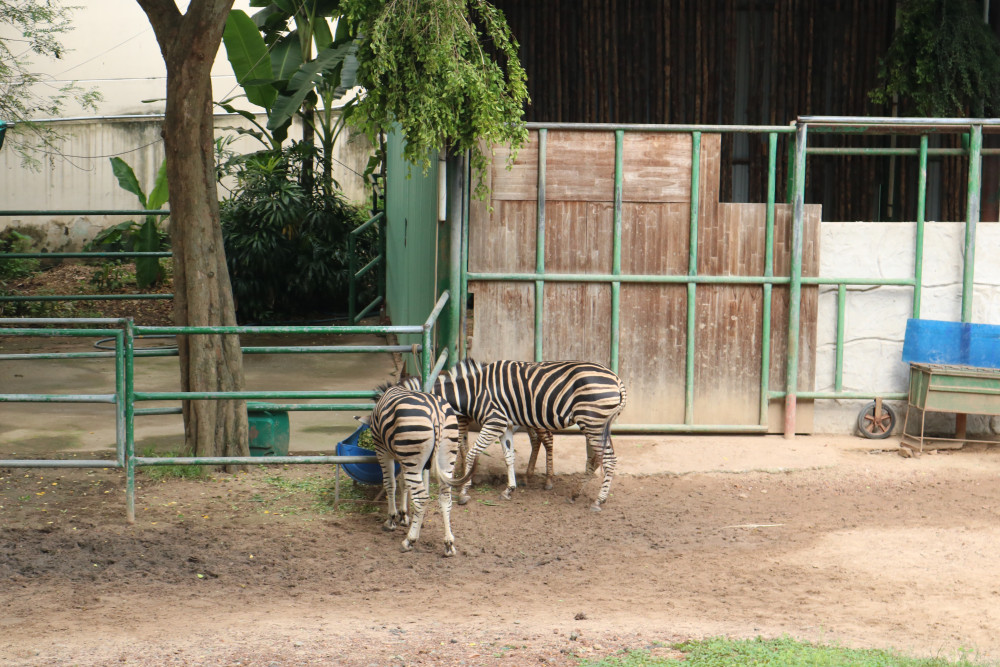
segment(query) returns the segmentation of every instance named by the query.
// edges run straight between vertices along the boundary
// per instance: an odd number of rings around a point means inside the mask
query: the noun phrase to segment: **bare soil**
[[[383,513],[360,513],[354,504],[331,508],[332,469],[319,466],[275,466],[198,481],[155,481],[140,473],[136,524],[125,523],[123,474],[110,470],[0,470],[1,661],[19,665],[191,664],[220,665],[578,664],[577,657],[599,657],[634,648],[669,656],[674,641],[711,636],[782,636],[853,646],[891,647],[916,655],[1000,657],[1000,577],[995,546],[1000,538],[1000,456],[996,449],[978,448],[908,459],[886,452],[843,449],[835,466],[766,472],[618,475],[605,510],[594,514],[585,502],[566,502],[580,475],[559,475],[553,491],[540,490],[540,478],[504,503],[499,479],[480,479],[472,502],[452,513],[459,555],[443,559],[441,514],[435,505],[413,552],[400,552],[401,534],[382,531]],[[711,448],[711,438],[673,438],[674,452]]]
[[[848,646],[894,648],[906,654],[1000,661],[1000,572],[996,547],[1000,540],[1000,449],[980,445],[912,458],[898,457],[895,442],[834,436],[743,438],[707,436],[616,438],[620,464],[609,501],[599,514],[588,509],[599,482],[589,481],[584,500],[572,505],[566,499],[580,480],[583,443],[569,436],[557,440],[556,488],[545,492],[538,477],[502,502],[499,466],[484,466],[470,503],[451,514],[459,555],[443,559],[441,513],[434,504],[413,552],[400,552],[401,532],[383,532],[384,504],[367,513],[358,502],[332,507],[335,470],[330,466],[254,466],[246,473],[212,475],[200,480],[156,479],[139,472],[135,524],[125,522],[125,476],[118,469],[0,469],[0,663],[7,665],[529,665],[571,665],[634,648],[677,657],[670,644],[689,638],[779,636]],[[93,458],[92,452],[72,451],[63,455]]]

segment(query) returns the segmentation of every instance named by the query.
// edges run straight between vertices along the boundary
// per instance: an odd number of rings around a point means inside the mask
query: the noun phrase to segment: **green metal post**
[[[926,210],[927,159],[928,151],[928,136],[923,134],[920,138],[917,200],[917,214],[915,248],[913,301],[912,314],[913,318],[919,318],[921,309],[923,252]]]
[[[618,276],[621,272],[622,201],[623,179],[623,152],[624,130],[615,130],[615,170],[614,195],[613,250],[612,274]],[[611,331],[610,366],[611,370],[617,373],[619,369],[620,339],[620,293],[621,285],[619,281],[611,282]]]
[[[766,427],[769,422],[769,396],[771,321],[772,295],[773,287],[771,282],[764,282],[763,289],[760,403],[759,408],[759,425]],[[772,132],[768,137],[768,168],[765,243],[765,255],[764,278],[773,278],[774,219],[775,213],[777,156],[777,134]]]
[[[964,254],[963,284],[961,314],[962,322],[971,322],[974,282],[975,243],[977,226],[980,216],[981,188],[981,155],[983,139],[982,130],[982,125],[972,125],[971,132],[969,154],[969,168],[967,192],[967,203]]]
[[[468,264],[469,238],[471,215],[471,165],[470,152],[467,150],[465,162],[465,184],[463,194],[464,199],[462,229],[460,267],[461,276],[460,287],[460,309],[461,315],[459,331],[459,358],[464,358],[468,355],[467,347],[468,337],[467,333],[468,297]],[[454,359],[456,364],[458,359]]]
[[[124,460],[126,476],[126,521],[131,524],[135,522],[135,470],[134,425],[135,396],[134,379],[134,343],[135,333],[133,320],[129,318],[125,323],[124,340],[125,372],[124,382],[125,386],[125,445]]]
[[[695,321],[696,309],[696,282],[687,282],[687,314],[685,397],[685,424],[694,424],[695,343],[696,325]],[[689,243],[689,258],[688,277],[697,276],[698,217],[699,211],[701,133],[696,131],[692,133],[692,174],[690,198]]]
[[[357,266],[355,234],[348,234],[348,286],[349,290],[348,301],[348,321],[353,324],[356,313],[357,291],[356,280]]]
[[[448,195],[447,210],[450,234],[449,243],[449,258],[448,289],[451,296],[449,300],[445,320],[448,324],[442,328],[446,334],[447,365],[450,369],[457,363],[460,334],[461,306],[461,272],[462,234],[465,204],[465,162],[463,154],[450,155],[447,161],[448,171]]]
[[[126,411],[128,404],[126,393],[126,371],[125,367],[126,355],[124,347],[124,334],[122,330],[116,330],[115,335],[115,403],[116,435],[116,456],[119,467],[123,467],[125,463],[126,421]]]
[[[545,262],[544,258],[545,248],[546,162],[546,151],[547,129],[538,129],[537,193],[536,236],[536,274],[543,275],[545,271]],[[534,353],[535,361],[543,361],[543,321],[544,279],[537,279],[535,283],[535,302]]]
[[[799,123],[797,127],[795,147],[795,189],[793,207],[789,295],[789,317],[787,347],[787,365],[784,431],[784,437],[789,439],[794,438],[796,427],[796,395],[798,380],[798,367],[802,270],[804,199],[804,190],[806,171],[807,123]]]

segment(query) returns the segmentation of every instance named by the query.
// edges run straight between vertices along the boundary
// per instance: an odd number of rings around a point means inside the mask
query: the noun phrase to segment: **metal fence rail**
[[[981,190],[980,163],[982,155],[999,152],[982,149],[982,130],[1000,131],[999,119],[931,119],[802,117],[792,126],[749,126],[529,123],[527,128],[538,132],[536,238],[535,272],[468,272],[468,242],[463,242],[461,262],[461,303],[466,303],[469,281],[532,282],[535,288],[534,358],[543,361],[544,285],[549,282],[565,282],[609,284],[611,291],[611,337],[609,341],[611,369],[618,371],[620,334],[620,287],[623,283],[678,284],[687,285],[685,396],[684,422],[679,424],[615,424],[615,432],[766,432],[770,399],[785,399],[785,437],[792,437],[796,430],[796,399],[905,399],[906,391],[849,392],[843,390],[845,302],[847,286],[899,286],[913,289],[912,317],[920,317],[928,155],[963,155],[969,158],[968,200],[962,298],[962,321],[971,318],[975,233]],[[621,274],[623,150],[625,132],[662,132],[690,134],[692,139],[690,215],[690,239],[697,239],[701,140],[703,133],[740,133],[765,135],[768,143],[766,211],[765,269],[762,276],[714,276],[697,274],[697,242],[690,243],[687,275]],[[918,208],[914,274],[910,279],[802,276],[803,214],[807,155],[895,155],[916,157],[919,161]],[[614,132],[615,138],[614,207],[611,274],[556,273],[546,270],[544,245],[546,208],[546,133],[555,130]],[[695,297],[699,284],[760,285],[763,291],[762,358],[758,425],[694,424]],[[801,290],[804,285],[836,286],[838,311],[834,391],[814,391],[798,387]],[[791,271],[785,276],[774,276],[774,225],[779,136],[795,133],[790,158],[788,198],[793,207]],[[783,389],[771,389],[768,381],[772,292],[775,285],[788,286],[790,294],[786,380]],[[920,148],[810,148],[806,142],[809,133],[900,133],[920,135]],[[928,149],[928,134],[966,132],[971,136],[968,149]]]
[[[371,389],[331,391],[143,392],[134,388],[134,364],[136,358],[146,356],[168,356],[177,352],[167,350],[137,351],[134,342],[139,337],[157,335],[323,334],[336,335],[367,334],[380,335],[419,334],[423,343],[410,346],[389,345],[343,346],[274,346],[241,348],[246,354],[319,352],[324,353],[360,352],[365,353],[405,352],[419,354],[422,380],[425,387],[431,386],[447,359],[446,348],[434,359],[432,342],[433,330],[450,294],[445,291],[422,326],[239,326],[155,327],[135,326],[130,319],[85,318],[0,318],[0,336],[68,336],[113,339],[115,350],[107,352],[13,354],[0,355],[0,361],[19,359],[115,358],[115,392],[111,394],[0,394],[0,402],[90,402],[115,404],[116,460],[46,460],[0,459],[0,467],[39,468],[122,468],[126,475],[126,515],[130,524],[135,518],[135,470],[140,466],[179,465],[244,465],[253,463],[314,464],[375,463],[375,456],[336,456],[172,457],[143,457],[135,454],[134,420],[137,416],[180,412],[180,408],[136,409],[137,404],[146,401],[176,400],[265,399],[269,402],[247,402],[248,409],[267,410],[371,410],[372,403],[273,403],[273,399],[326,399],[331,400],[370,399],[375,396]],[[118,328],[40,328],[51,326],[99,325]]]

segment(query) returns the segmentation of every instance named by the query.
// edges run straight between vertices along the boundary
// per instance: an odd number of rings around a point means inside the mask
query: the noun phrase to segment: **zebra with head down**
[[[374,449],[383,473],[383,484],[389,504],[389,516],[384,525],[385,530],[394,530],[397,525],[409,526],[408,534],[402,543],[402,551],[410,551],[419,536],[429,495],[423,472],[432,468],[440,483],[439,498],[445,532],[445,556],[455,556],[454,537],[450,528],[451,489],[460,487],[471,478],[471,466],[463,477],[455,479],[453,473],[458,451],[458,422],[454,411],[449,404],[438,396],[409,390],[402,386],[385,384],[378,386],[375,406],[370,416],[358,420],[370,426],[374,443]],[[404,482],[412,498],[414,513],[412,523],[407,515],[408,510],[405,494],[401,509],[397,508],[394,461],[400,462]]]
[[[508,486],[503,495],[508,499],[516,486],[513,451],[510,441],[514,426],[527,428],[532,440],[532,455],[529,466],[532,470],[539,443],[547,446],[547,476],[551,477],[551,433],[577,424],[585,435],[587,443],[587,464],[583,483],[570,499],[575,500],[582,492],[584,485],[600,465],[604,472],[604,479],[598,496],[592,507],[596,512],[607,499],[616,464],[610,433],[611,424],[624,407],[626,399],[625,387],[617,375],[603,366],[588,362],[541,362],[499,361],[484,365],[466,359],[437,378],[432,390],[447,401],[462,418],[480,424],[481,431],[474,445],[465,453],[466,471],[470,469],[477,456],[490,444],[499,439],[503,445],[508,474]],[[411,378],[403,382],[412,387],[419,387],[419,379]],[[459,497],[467,499],[468,482]]]

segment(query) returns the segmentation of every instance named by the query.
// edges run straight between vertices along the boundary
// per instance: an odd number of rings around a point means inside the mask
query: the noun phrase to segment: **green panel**
[[[402,158],[403,139],[399,131],[388,135],[387,146],[386,210],[387,220],[387,251],[386,308],[388,316],[394,325],[422,325],[433,308],[435,303],[435,271],[437,255],[437,154],[431,155],[431,167],[425,175],[419,167],[412,166]],[[422,338],[418,335],[398,335],[400,344],[420,343]],[[418,374],[419,369],[412,359],[412,355],[405,355],[409,373]]]

